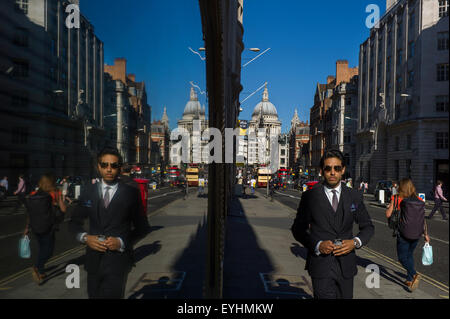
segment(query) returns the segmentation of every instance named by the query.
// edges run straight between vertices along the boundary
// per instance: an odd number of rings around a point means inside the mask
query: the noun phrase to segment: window
[[[437,81],[448,81],[449,79],[449,65],[448,63],[446,64],[438,64],[437,67]]]
[[[16,11],[20,12],[21,10],[24,14],[28,14],[28,0],[15,0],[15,5]]]
[[[409,58],[413,58],[415,55],[415,42],[413,41],[411,42],[409,42],[408,52],[408,56]]]
[[[27,144],[28,138],[28,128],[24,127],[16,127],[12,129],[12,140],[11,140],[13,144]]]
[[[285,155],[285,151],[283,148],[281,151],[281,156],[285,156],[286,154]]]
[[[412,161],[409,159],[407,160],[406,161],[406,176],[409,178],[411,178],[412,165]]]
[[[448,31],[446,32],[438,32],[437,36],[438,42],[438,50],[449,50],[449,33]]]
[[[397,37],[399,44],[400,46],[401,44],[403,34],[402,21],[400,20],[397,25]]]
[[[18,46],[27,47],[28,47],[28,39],[29,37],[28,30],[24,28],[18,27],[17,27],[14,34],[13,43]]]
[[[408,100],[407,105],[408,116],[409,116],[413,114],[413,109],[414,105],[412,100]]]
[[[408,74],[408,84],[407,82],[408,88],[409,88],[413,87],[414,83],[414,78],[415,74],[414,71],[409,71]]]
[[[344,135],[344,143],[351,143],[351,134],[347,133]]]
[[[402,58],[403,52],[401,48],[399,51],[398,49],[397,56],[397,66],[398,68],[401,67],[403,60],[402,62]]]
[[[402,91],[403,85],[403,80],[401,76],[398,76],[397,79],[396,88],[396,92],[399,93]]]
[[[396,120],[400,119],[401,115],[401,109],[400,104],[397,104],[395,110],[395,118]]]
[[[395,151],[399,151],[399,147],[400,139],[397,135],[395,138]]]
[[[448,149],[448,132],[437,132],[436,135],[436,149]]]
[[[392,30],[389,30],[388,34],[387,43],[388,46],[391,46],[392,42]]]
[[[28,96],[25,92],[25,94],[19,95],[13,95],[12,98],[11,105],[15,107],[24,107],[28,106],[29,102]]]
[[[407,135],[406,137],[407,141],[406,144],[406,148],[407,150],[411,150],[411,135]]]
[[[449,3],[448,5],[448,0],[439,0],[439,17],[444,17],[448,16],[448,9]]]
[[[448,112],[449,100],[449,96],[447,95],[444,95],[440,96],[436,96],[436,111],[439,112]]]
[[[23,77],[28,77],[29,71],[29,65],[28,61],[24,60],[13,60],[14,65],[13,74],[14,77],[25,78]]]
[[[394,171],[395,179],[398,180],[399,180],[399,160],[395,160],[394,163]]]
[[[415,11],[412,11],[409,16],[409,38],[413,38],[414,37],[415,21]]]

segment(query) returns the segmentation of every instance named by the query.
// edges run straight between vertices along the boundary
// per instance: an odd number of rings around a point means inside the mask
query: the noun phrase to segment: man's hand
[[[329,241],[322,241],[320,245],[319,246],[319,250],[321,254],[327,255],[334,251],[335,247],[332,241],[328,240]]]
[[[423,236],[425,237],[425,242],[429,243],[430,241],[430,239],[428,235]]]
[[[116,251],[120,249],[121,247],[121,243],[119,239],[115,237],[108,237],[106,241],[104,242],[108,249],[112,251]]]
[[[100,242],[102,241],[99,241],[97,236],[93,235],[86,235],[86,244],[92,249],[101,252],[106,252],[108,248],[106,245],[106,241]]]
[[[353,250],[355,249],[355,244],[353,240],[353,239],[349,240],[343,240],[341,246],[337,246],[333,251],[333,253],[335,256],[339,256],[344,255],[349,253]]]

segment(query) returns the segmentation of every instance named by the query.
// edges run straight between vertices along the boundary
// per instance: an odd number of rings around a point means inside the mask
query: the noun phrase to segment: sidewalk
[[[227,243],[225,251],[224,278],[224,298],[293,298],[308,299],[313,297],[311,279],[304,269],[307,251],[293,237],[290,230],[296,211],[285,206],[276,201],[271,202],[257,192],[256,197],[248,199],[240,198],[233,203],[232,213],[228,216],[227,229]],[[422,280],[418,289],[413,293],[409,293],[402,284],[405,272],[397,262],[367,248],[366,246],[357,251],[358,259],[358,272],[354,282],[354,299],[433,299],[449,294]],[[365,267],[370,264],[376,264],[380,270],[380,288],[368,289],[365,284],[368,274]]]
[[[178,199],[152,214],[149,218],[152,230],[147,236],[135,245],[136,265],[129,274],[124,298],[156,298],[160,299],[173,298],[202,299],[202,289],[205,267],[207,198],[199,198],[191,193],[187,200]],[[43,299],[87,299],[87,275],[84,269],[84,245],[81,245],[66,254],[52,259],[46,266],[50,269],[49,273],[49,280],[40,286],[33,283],[29,268],[8,278],[0,278],[0,299],[38,298]],[[66,278],[69,274],[65,272],[66,266],[70,264],[80,265],[80,288],[68,289],[65,284]]]
[[[306,255],[306,250],[292,236],[290,230],[296,212],[277,202],[270,202],[259,194],[247,199],[237,198],[232,201],[230,213],[227,217],[223,285],[223,298],[280,299],[290,298],[299,299],[312,298],[312,289],[311,280],[304,268]],[[187,200],[178,199],[148,217],[153,230],[135,246],[137,263],[129,275],[125,294],[125,298],[172,299],[203,299],[203,287],[205,274],[206,248],[206,224],[207,198],[199,198],[191,194]],[[404,299],[418,298],[423,299],[437,298],[445,293],[424,281],[414,293],[407,292],[402,285],[404,270],[384,256],[367,248],[358,249],[358,274],[355,278],[354,291],[355,299],[399,298]],[[32,281],[29,269],[0,281],[0,299],[26,298],[79,299],[87,299],[86,286],[86,275],[84,267],[80,267],[80,289],[68,289],[65,284],[68,274],[64,271],[68,264],[84,265],[84,246],[80,246],[52,259],[47,266],[51,268],[49,280],[39,287]],[[364,267],[369,264],[377,264],[381,271],[380,288],[368,289],[365,284],[367,274]]]

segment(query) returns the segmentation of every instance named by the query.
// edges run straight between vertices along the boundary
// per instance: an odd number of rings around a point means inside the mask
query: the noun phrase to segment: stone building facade
[[[134,74],[127,74],[126,63],[126,59],[122,58],[116,58],[113,65],[105,65],[105,125],[108,129],[108,137],[111,143],[116,146],[122,155],[124,162],[144,166],[150,164],[151,125],[150,121],[151,117],[151,108],[147,103],[147,96],[144,82],[136,82],[136,78]]]
[[[59,176],[67,175],[83,177],[87,179],[95,175],[94,164],[96,153],[105,145],[105,132],[103,126],[103,42],[95,35],[93,25],[80,13],[80,28],[67,28],[65,8],[74,1],[57,0],[35,1],[4,0],[0,2],[0,112],[2,120],[0,159],[0,173],[10,176],[10,180],[15,180],[18,174],[24,173],[34,185],[41,174],[50,171]]]
[[[370,36],[360,47],[360,70],[357,139],[357,161],[356,176],[358,180],[367,180],[372,191],[377,180],[398,180],[404,177],[411,177],[418,191],[428,194],[437,178],[448,182],[448,140],[449,40],[448,1],[418,0],[413,1],[388,1],[389,8],[380,21],[379,28],[373,28],[370,32]]]

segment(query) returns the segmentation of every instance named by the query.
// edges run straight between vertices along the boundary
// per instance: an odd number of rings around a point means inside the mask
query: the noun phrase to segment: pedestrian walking
[[[199,188],[198,191],[199,195],[202,196],[204,195],[205,180],[204,180],[203,176],[201,176],[198,181]]]
[[[13,195],[17,195],[17,202],[15,207],[13,211],[13,215],[14,214],[23,206],[21,205],[25,206],[26,187],[26,183],[24,179],[24,175],[22,174],[19,175],[18,185],[16,190]]]
[[[28,235],[31,231],[33,235],[36,239],[38,244],[38,250],[37,257],[32,268],[32,276],[34,281],[38,284],[42,284],[46,277],[45,268],[45,263],[50,259],[53,254],[55,243],[55,233],[58,229],[58,224],[63,220],[67,207],[60,192],[56,188],[56,177],[52,174],[44,174],[40,179],[38,183],[38,189],[25,197],[25,202],[27,214],[27,223],[24,231],[24,235]]]
[[[2,180],[0,182],[0,199],[6,199],[8,191],[8,177],[6,176],[4,176]]]
[[[398,194],[398,184],[397,182],[393,182],[391,189],[391,195],[393,196]]]
[[[145,221],[146,217],[139,213],[140,194],[135,188],[124,183],[119,180],[120,167],[122,166],[122,157],[117,149],[108,148],[101,151],[97,157],[97,168],[101,177],[101,181],[93,185],[87,186],[80,197],[79,204],[74,210],[69,225],[69,230],[76,235],[77,239],[86,245],[86,255],[85,268],[87,272],[87,289],[89,298],[123,298],[128,274],[133,264],[133,244],[147,234],[147,229]],[[84,230],[84,218],[89,218],[89,231]]]
[[[389,218],[393,215],[394,209],[400,211],[400,216],[398,225],[397,242],[397,253],[398,259],[407,272],[407,277],[404,283],[410,292],[414,291],[418,287],[420,276],[415,270],[414,261],[414,251],[418,244],[420,238],[423,234],[426,242],[430,241],[427,230],[427,226],[424,218],[425,214],[425,203],[417,196],[416,189],[411,179],[405,178],[400,181],[398,194],[391,197],[391,201],[386,213],[386,217]]]
[[[364,193],[368,193],[368,190],[369,186],[367,180],[364,184]]]
[[[448,220],[448,218],[442,205],[443,201],[447,201],[448,203],[448,199],[444,197],[442,189],[443,182],[439,180],[438,180],[434,190],[434,200],[435,204],[431,212],[426,218],[428,219],[432,219],[436,211],[439,209],[440,212],[443,220]]]
[[[315,299],[352,299],[354,278],[357,273],[357,269],[355,249],[367,244],[374,233],[374,227],[363,201],[361,193],[346,186],[341,180],[342,175],[345,174],[345,163],[343,154],[338,150],[327,150],[320,161],[321,175],[325,177],[323,183],[302,194],[296,217],[291,229],[294,238],[307,248],[306,268],[312,279],[313,290]],[[352,231],[354,222],[359,223],[359,232],[355,237]]]
[[[250,181],[251,193],[253,196],[255,192],[256,182],[256,181],[254,177],[253,176],[251,180]]]
[[[365,186],[364,181],[361,181],[359,188],[360,191],[363,192],[364,192],[364,190]]]
[[[350,188],[352,188],[352,183],[351,179],[348,179],[347,182],[346,186]]]

